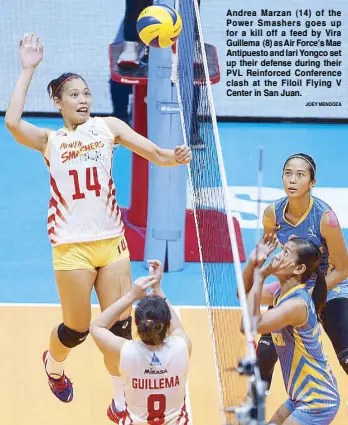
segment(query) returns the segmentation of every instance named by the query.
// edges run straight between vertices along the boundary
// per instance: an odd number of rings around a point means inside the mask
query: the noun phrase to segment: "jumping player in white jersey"
[[[185,146],[179,146],[174,150],[160,148],[149,140],[133,131],[128,125],[114,117],[90,118],[91,102],[91,93],[84,79],[75,73],[64,74],[48,84],[48,91],[64,120],[64,127],[57,131],[40,128],[21,119],[28,89],[35,70],[43,58],[43,46],[33,34],[26,34],[19,44],[22,69],[11,98],[5,117],[5,124],[19,143],[42,153],[49,169],[51,196],[48,215],[48,232],[53,250],[53,263],[64,321],[52,331],[48,350],[44,353],[43,358],[50,388],[55,396],[64,402],[70,402],[73,397],[72,384],[64,373],[64,361],[72,348],[82,343],[87,338],[91,316],[90,295],[94,286],[102,311],[128,292],[131,286],[130,260],[120,210],[115,199],[115,188],[112,177],[112,161],[114,144],[121,144],[159,166],[173,166],[189,163],[192,157],[190,149]],[[110,326],[110,332],[131,339],[131,320],[130,307],[121,313]],[[124,398],[120,377],[114,376],[113,383],[115,404],[120,408],[124,408]]]
[[[190,423],[185,404],[185,392],[191,347],[191,343],[178,317],[160,289],[160,282],[163,271],[161,263],[157,259],[150,262],[150,276],[140,278],[134,283],[130,292],[104,311],[90,326],[90,333],[104,355],[105,362],[111,375],[120,374],[123,381],[126,404],[124,411],[119,411],[113,401],[108,410],[109,419],[118,424],[126,425],[130,424],[137,425],[147,424],[166,425],[186,425]],[[140,339],[131,341],[115,335],[108,330],[116,318],[126,311],[138,300],[140,300],[135,309],[135,321]],[[146,297],[146,290],[152,286],[152,292]]]

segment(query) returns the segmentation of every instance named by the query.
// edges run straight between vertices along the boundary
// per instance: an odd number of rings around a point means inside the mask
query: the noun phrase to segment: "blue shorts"
[[[301,408],[296,408],[295,404],[292,400],[288,399],[283,405],[291,412],[290,418],[295,421],[301,425],[329,425],[333,420],[338,412],[339,408],[339,400],[337,405],[331,407],[313,410],[314,411],[304,410],[299,409]]]

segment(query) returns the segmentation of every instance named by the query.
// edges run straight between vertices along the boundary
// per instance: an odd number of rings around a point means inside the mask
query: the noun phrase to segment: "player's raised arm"
[[[264,229],[263,230],[263,238],[260,242],[262,245],[262,241],[266,238],[270,240],[274,237],[276,238],[276,234],[274,229],[276,222],[275,214],[274,209],[274,204],[267,206],[264,211],[262,220]],[[248,293],[251,289],[253,282],[256,258],[256,248],[252,253],[250,257],[246,266],[243,271],[243,278],[245,286],[246,293]],[[259,254],[260,257],[258,263],[260,268],[264,263],[269,254],[262,261],[262,258],[265,250],[261,247]],[[265,289],[264,294],[266,298],[267,293]],[[272,253],[277,246],[274,246],[274,250],[272,247]],[[279,243],[277,239],[277,244]],[[238,297],[238,291],[237,294]]]
[[[37,127],[21,119],[25,103],[26,95],[36,68],[42,60],[43,54],[43,44],[40,43],[40,39],[32,34],[27,34],[19,41],[19,48],[22,67],[20,75],[13,91],[5,117],[5,124],[18,142],[28,147],[39,151],[44,152],[48,140],[49,130]]]
[[[265,278],[271,274],[272,268],[264,267],[259,274],[259,280],[254,286],[248,295],[248,304],[249,314],[252,316],[256,311],[257,319],[257,333],[267,333],[284,328],[289,325],[295,326],[299,326],[307,321],[307,309],[303,300],[297,298],[291,299],[284,303],[276,309],[271,309],[261,315],[260,305],[265,303],[263,298],[264,290],[263,286]],[[288,260],[283,257],[283,261],[278,266],[278,270],[282,268],[285,270],[294,265],[292,259]],[[267,272],[269,268],[271,272]]]
[[[186,333],[183,326],[181,321],[176,312],[167,299],[165,295],[160,286],[161,281],[163,272],[163,267],[160,261],[156,260],[149,260],[150,274],[154,276],[156,280],[156,284],[152,288],[151,295],[159,296],[165,299],[170,310],[171,316],[170,326],[168,332],[169,335],[175,336],[175,335],[183,337],[185,341],[188,348],[189,354],[191,354],[192,346],[191,340]]]
[[[243,277],[246,293],[249,293],[252,287],[254,278],[254,273],[255,267],[262,267],[266,261],[273,251],[277,248],[278,244],[278,240],[276,234],[265,234],[250,255],[248,262],[246,266],[243,271]],[[262,301],[265,302],[265,300]]]
[[[114,117],[106,117],[104,119],[110,130],[114,136],[116,141],[127,148],[148,160],[160,166],[176,166],[182,164],[188,164],[192,158],[192,153],[190,148],[184,145],[178,146],[174,149],[163,149],[143,136],[134,131],[132,128],[122,121]]]
[[[155,284],[155,279],[151,276],[146,277],[142,277],[136,280],[133,285],[131,290],[125,295],[101,313],[101,314],[90,326],[90,332],[94,340],[98,347],[104,355],[115,354],[118,356],[126,339],[115,335],[109,330],[122,314],[135,302],[145,296],[148,289]]]

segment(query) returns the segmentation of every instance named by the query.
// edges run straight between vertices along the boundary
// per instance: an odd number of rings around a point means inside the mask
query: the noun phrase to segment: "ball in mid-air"
[[[175,42],[181,31],[182,27],[182,21],[180,16],[176,10],[166,5],[162,5],[158,6],[151,6],[144,9],[139,16],[137,23],[137,31],[142,42],[148,46],[160,48],[164,48],[172,46]]]

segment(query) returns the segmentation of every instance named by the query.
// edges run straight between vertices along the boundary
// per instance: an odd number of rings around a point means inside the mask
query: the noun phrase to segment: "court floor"
[[[75,399],[70,405],[61,404],[49,391],[41,359],[42,352],[47,348],[48,337],[52,327],[61,321],[61,317],[51,264],[51,254],[45,227],[49,188],[46,168],[40,155],[16,144],[7,131],[0,117],[0,136],[3,159],[0,171],[0,304],[0,317],[2,341],[1,357],[2,383],[0,390],[1,423],[8,425],[75,424],[100,425],[109,423],[105,412],[111,397],[111,385],[100,354],[90,339],[73,351],[66,364],[66,371],[74,383]],[[300,151],[313,155],[317,163],[318,171],[316,194],[328,202],[336,211],[348,242],[348,219],[345,208],[348,203],[348,187],[345,169],[348,148],[346,144],[348,127],[344,125],[291,124],[223,124],[219,126],[234,214],[240,219],[245,249],[248,254],[255,243],[257,159],[259,145],[264,144],[265,154],[262,199],[264,206],[282,195],[281,172],[283,161],[292,153]],[[193,350],[189,378],[189,403],[194,425],[222,424],[218,386],[208,319],[205,303],[200,263],[186,263],[183,271],[165,275],[163,282],[164,290],[181,315],[185,327],[193,342]],[[114,163],[114,171],[119,203],[123,206],[129,205],[131,156],[125,149],[119,148]],[[342,373],[330,344],[325,335],[324,345],[339,381],[342,405],[333,425],[345,425],[348,420],[348,388],[346,375]],[[228,306],[228,344],[233,352],[242,352],[243,342],[239,334],[239,312],[234,298]],[[286,398],[278,366],[267,405],[267,416]],[[59,128],[60,120],[32,118],[33,122],[49,128]],[[141,263],[133,262],[132,268],[134,279],[145,272]],[[242,397],[244,384],[233,377],[234,389]],[[94,307],[93,314],[98,314],[98,308]],[[91,302],[96,303],[94,294]]]

